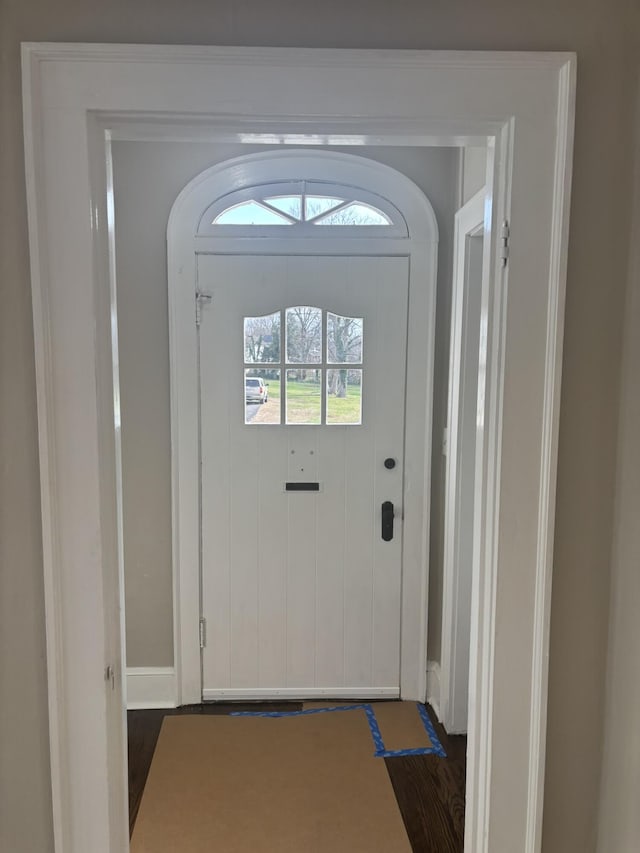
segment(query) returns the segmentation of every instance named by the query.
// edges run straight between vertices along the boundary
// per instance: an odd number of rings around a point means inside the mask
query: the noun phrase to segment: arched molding
[[[408,177],[383,163],[351,154],[302,149],[267,152],[242,156],[214,165],[193,178],[178,195],[170,213],[167,232],[171,403],[173,567],[174,587],[174,646],[178,705],[200,701],[202,688],[198,626],[201,613],[200,588],[200,507],[198,325],[202,311],[215,310],[205,284],[198,282],[198,255],[206,254],[393,256],[409,258],[409,309],[407,347],[407,386],[418,390],[407,397],[405,408],[405,514],[403,524],[402,580],[401,696],[425,701],[426,695],[427,610],[431,440],[438,228],[433,208],[422,190]],[[318,227],[304,223],[294,229],[284,226],[255,226],[207,228],[205,234],[200,224],[218,200],[267,184],[304,181],[354,188],[366,200],[375,198],[396,214],[396,227]],[[306,233],[292,236],[299,229]]]
[[[360,192],[363,201],[376,205],[376,197],[386,203],[383,208],[385,213],[398,212],[406,227],[397,222],[395,227],[386,228],[373,226],[363,235],[362,228],[354,227],[341,228],[342,236],[355,236],[363,240],[374,236],[378,239],[383,234],[431,244],[438,243],[438,225],[431,203],[419,187],[405,175],[389,166],[361,156],[327,151],[287,150],[241,156],[215,165],[199,174],[186,185],[177,198],[172,208],[168,224],[169,241],[212,235],[212,229],[202,227],[207,215],[219,199],[265,184],[283,184],[306,181],[323,183],[330,187],[344,186]],[[270,226],[266,229],[251,225],[252,237],[263,233],[290,238],[291,234],[282,234],[286,227]],[[247,228],[239,231],[234,236],[246,236]]]

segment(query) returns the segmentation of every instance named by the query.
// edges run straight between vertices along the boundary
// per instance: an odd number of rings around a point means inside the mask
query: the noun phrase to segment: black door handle
[[[394,517],[394,504],[390,501],[384,501],[382,504],[382,519],[381,536],[384,541],[390,541],[393,539]]]

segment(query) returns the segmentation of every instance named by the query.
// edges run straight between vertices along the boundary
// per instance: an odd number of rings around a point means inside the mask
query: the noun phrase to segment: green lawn
[[[287,382],[287,418],[289,423],[320,423],[321,399],[321,388],[319,383],[308,381],[291,381]],[[347,388],[347,394],[345,398],[327,397],[327,424],[360,423],[360,406],[361,390],[359,386],[352,385]]]
[[[319,424],[321,415],[321,387],[319,382],[311,381],[286,380],[286,397],[287,423],[314,424]]]
[[[287,419],[288,423],[311,424],[319,424],[321,413],[321,387],[319,382],[310,379],[305,381],[297,380],[290,380],[286,381]],[[327,396],[327,424],[359,424],[361,419],[361,387],[356,385],[348,385],[346,397],[340,398],[333,396]],[[280,383],[277,379],[263,377],[268,386],[269,409],[273,403],[274,407],[279,406],[281,392]],[[261,371],[252,369],[252,375],[261,375]]]
[[[265,379],[265,381],[268,386],[268,400],[279,403],[281,394],[280,393],[280,384],[279,380],[275,379]]]

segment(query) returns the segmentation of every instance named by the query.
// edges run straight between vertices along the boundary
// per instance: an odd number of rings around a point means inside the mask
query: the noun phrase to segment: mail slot
[[[285,486],[285,490],[289,492],[320,492],[320,482],[286,482]]]

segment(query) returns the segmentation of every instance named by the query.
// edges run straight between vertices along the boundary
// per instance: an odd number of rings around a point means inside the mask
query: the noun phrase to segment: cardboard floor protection
[[[425,727],[415,702],[409,701],[382,701],[372,703],[373,708],[385,748],[390,751],[397,751],[421,748],[429,748],[434,746]],[[331,707],[348,707],[354,703],[325,701],[321,702],[304,702],[303,706],[304,710],[317,709]]]
[[[408,853],[411,849],[383,759],[373,758],[372,739],[364,710],[272,718],[239,716],[179,716],[165,717],[130,844],[132,853],[340,853]]]

